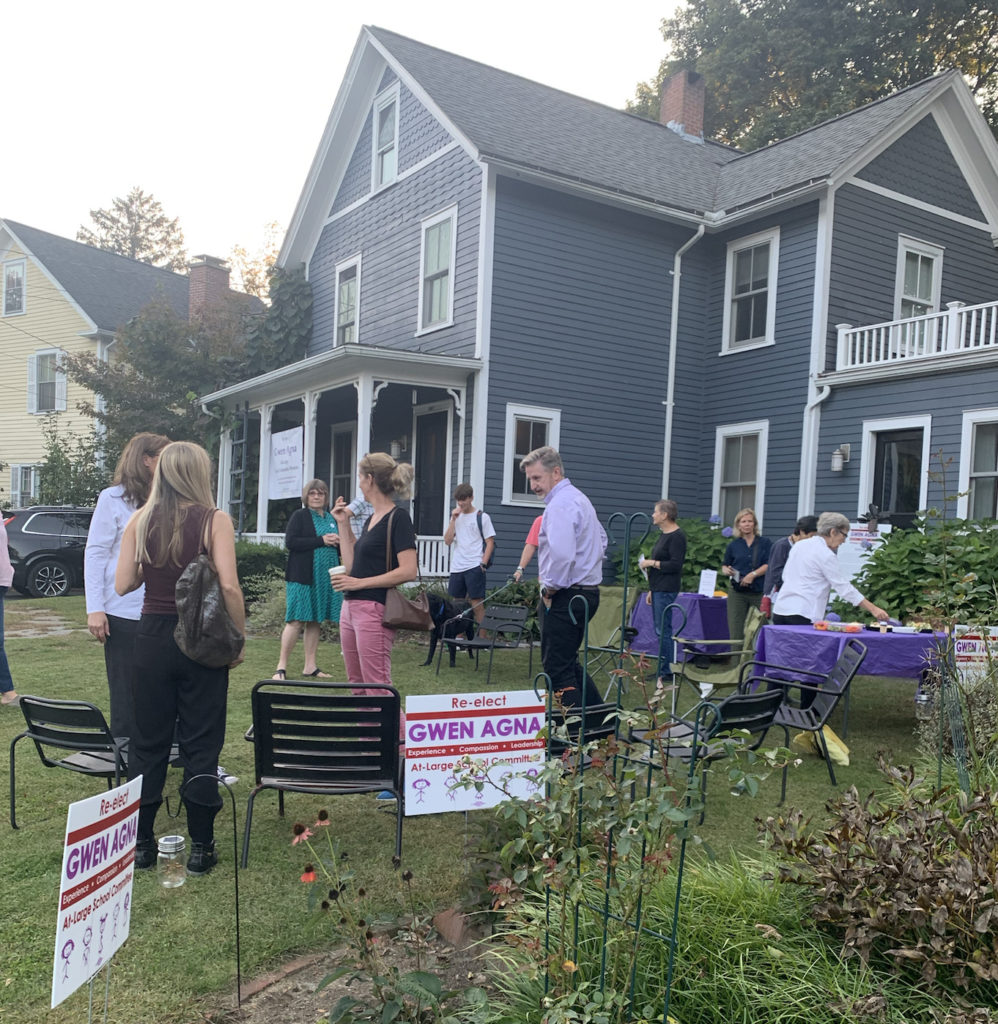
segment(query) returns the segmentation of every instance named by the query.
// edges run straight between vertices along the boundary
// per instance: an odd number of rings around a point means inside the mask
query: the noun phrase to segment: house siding
[[[362,259],[358,340],[359,344],[423,353],[473,356],[475,349],[477,268],[481,195],[481,170],[462,150],[454,149],[444,153],[414,175],[376,193],[365,202],[325,226],[308,268],[313,291],[313,332],[308,354],[315,355],[333,348],[335,337],[335,264],[360,253]],[[421,220],[457,204],[457,249],[453,279],[454,323],[450,326],[417,336],[420,278]]]
[[[944,248],[940,298],[941,305],[958,300],[971,305],[995,300],[998,280],[998,258],[988,232],[846,184],[836,195],[829,297],[829,321],[825,369],[834,370],[836,355],[836,325],[843,322],[857,327],[893,320],[896,276],[898,236],[903,234]]]
[[[933,116],[929,114],[917,123],[896,142],[857,173],[857,177],[929,204],[941,207],[970,218],[985,220],[984,215],[957,164]]]

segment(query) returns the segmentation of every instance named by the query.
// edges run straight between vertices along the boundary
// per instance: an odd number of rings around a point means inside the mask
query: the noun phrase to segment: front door
[[[910,529],[919,510],[922,469],[923,431],[918,428],[892,431],[877,432],[872,502],[884,513],[890,513],[889,523],[896,528]]]
[[[439,536],[443,534],[448,513],[447,474],[450,411],[448,407],[430,406],[416,412],[414,460],[415,480],[413,509],[414,526],[418,535]]]

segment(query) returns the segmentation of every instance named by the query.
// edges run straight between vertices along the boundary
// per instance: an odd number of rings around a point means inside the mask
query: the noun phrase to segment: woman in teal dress
[[[289,553],[286,571],[286,624],[282,632],[279,662],[273,678],[282,679],[287,678],[287,664],[300,632],[304,630],[304,678],[332,678],[317,666],[316,658],[322,621],[339,622],[342,595],[330,586],[329,569],[340,564],[338,527],[329,510],[329,487],[321,480],[313,479],[304,486],[302,498],[304,507],[293,513],[286,526],[285,541]]]

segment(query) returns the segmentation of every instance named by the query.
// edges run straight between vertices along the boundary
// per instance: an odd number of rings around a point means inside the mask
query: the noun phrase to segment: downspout
[[[674,257],[672,297],[670,324],[668,368],[666,407],[662,485],[661,494],[666,497],[669,493],[671,468],[671,447],[672,443],[678,324],[682,256],[703,237],[707,226],[702,222],[694,235],[678,249]]]
[[[814,397],[809,400],[804,410],[801,453],[801,481],[816,481],[817,463],[818,407],[831,395],[832,387],[828,384],[815,385]],[[802,484],[798,497],[798,517],[812,513],[813,500],[806,500],[806,489]]]

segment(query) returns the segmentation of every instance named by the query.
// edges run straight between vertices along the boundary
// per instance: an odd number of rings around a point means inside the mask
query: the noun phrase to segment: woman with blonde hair
[[[89,529],[85,550],[84,577],[88,631],[103,647],[110,698],[110,728],[115,737],[130,737],[134,731],[133,685],[134,675],[134,643],[144,595],[142,587],[123,597],[115,593],[115,572],[125,528],[132,515],[146,504],[156,464],[161,452],[171,441],[167,436],[145,432],[133,436],[123,449],[115,470],[112,486],[101,491]]]
[[[129,778],[143,777],[135,858],[136,868],[150,868],[156,863],[155,818],[160,805],[175,723],[184,775],[184,799],[192,845],[187,867],[190,874],[205,874],[217,864],[212,823],[221,805],[215,777],[217,761],[224,740],[229,669],[242,661],[243,651],[228,668],[208,668],[183,655],[173,638],[178,619],[175,598],[176,582],[184,568],[202,550],[209,552],[218,574],[227,611],[240,632],[244,632],[244,606],[237,574],[232,520],[216,509],[212,492],[210,459],[204,448],[189,442],[172,442],[161,451],[147,504],[131,518],[124,532],[114,585],[119,596],[132,592],[145,583],[145,594],[135,644],[135,732],[129,745]]]
[[[771,549],[771,540],[760,535],[758,520],[752,508],[742,508],[735,516],[732,530],[733,536],[724,553],[722,571],[730,580],[727,602],[727,616],[730,639],[741,639],[744,634],[744,623],[750,607],[759,608],[762,602],[764,582]]]
[[[359,463],[358,482],[363,498],[374,507],[360,536],[355,540],[349,525],[350,512],[344,497],[338,496],[332,512],[340,527],[340,556],[347,573],[333,577],[333,588],[345,594],[340,620],[340,635],[348,682],[355,684],[355,692],[364,693],[363,683],[391,684],[391,651],[396,631],[382,624],[387,589],[416,579],[418,575],[416,536],[409,514],[394,502],[408,497],[415,472],[409,463],[399,464],[387,453],[367,453]]]

